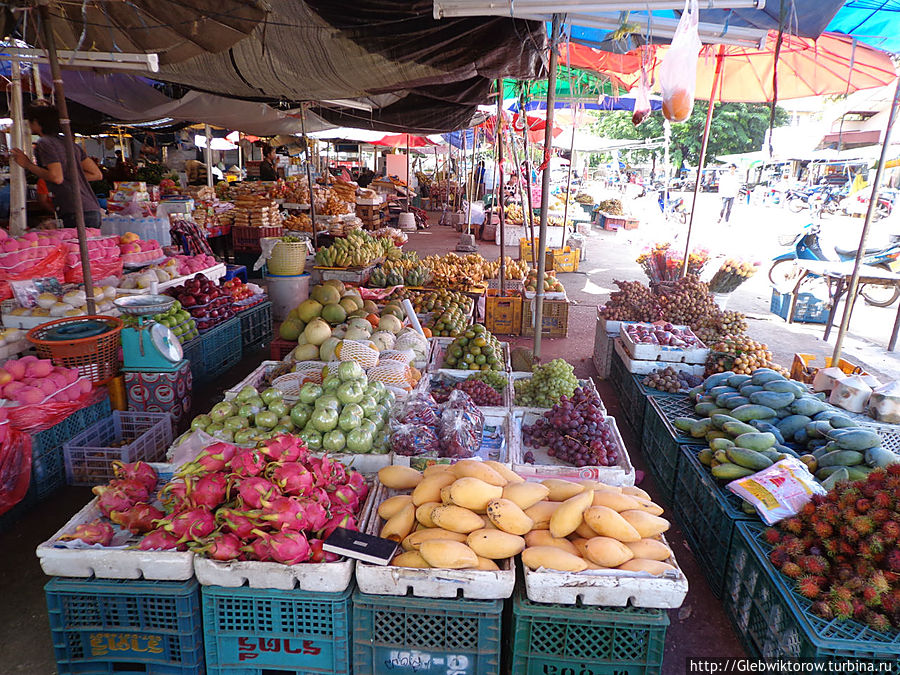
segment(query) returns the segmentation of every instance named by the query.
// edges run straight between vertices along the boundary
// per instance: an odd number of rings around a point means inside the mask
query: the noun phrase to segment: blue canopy
[[[466,149],[471,150],[474,144],[475,130],[472,128],[463,130],[459,130],[447,133],[441,135],[445,142],[458,149],[463,149],[463,139],[465,134],[465,145]]]
[[[577,108],[585,110],[614,111],[618,110],[633,111],[635,106],[635,97],[624,95],[619,97],[603,96],[600,100],[577,102]],[[534,100],[528,102],[525,107],[527,111],[546,110],[546,100]],[[650,99],[651,110],[660,110],[662,106],[662,98],[653,95]],[[572,109],[572,102],[556,100],[553,109],[564,110]],[[515,112],[519,111],[518,101],[509,109]]]
[[[900,0],[849,0],[837,13],[828,25],[827,30],[846,34],[866,44],[894,53],[900,52]]]

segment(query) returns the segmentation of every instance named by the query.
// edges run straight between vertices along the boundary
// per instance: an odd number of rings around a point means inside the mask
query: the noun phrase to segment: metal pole
[[[10,162],[10,208],[9,231],[14,236],[20,236],[25,233],[27,222],[26,206],[27,202],[26,187],[26,178],[24,169],[15,162]],[[30,144],[30,131],[26,132],[23,111],[22,87],[20,65],[18,59],[14,58],[11,61],[11,86],[10,113],[13,120],[11,135],[12,146],[17,147],[29,152]]]
[[[526,99],[526,95],[524,91],[520,100],[520,110],[523,117],[524,124],[523,133],[523,147],[525,164],[527,199],[524,205],[527,205],[527,213],[532,255],[532,267],[536,266],[536,248],[533,244],[534,240],[534,216],[533,211],[531,159],[529,148],[529,141],[528,136],[530,128],[527,118],[527,112],[525,107]]]
[[[554,14],[552,18],[549,64],[546,122],[544,141],[544,155],[542,185],[542,196],[540,217],[536,288],[534,314],[534,334],[533,353],[535,360],[539,361],[541,350],[545,264],[545,256],[551,175],[550,158],[552,151],[553,128],[557,66],[557,45],[560,29],[560,14]]]
[[[701,180],[701,176],[704,165],[717,88],[720,80],[724,57],[724,45],[720,45],[717,57],[715,72],[711,90],[701,147],[700,157],[698,162],[697,175],[694,188],[692,206],[688,224],[684,258],[682,268],[682,277],[687,275],[692,227]]]
[[[91,272],[80,184],[82,171],[80,163],[76,159],[75,144],[67,108],[62,78],[56,51],[55,40],[50,22],[50,14],[47,4],[39,4],[39,10],[45,47],[47,51],[56,105],[62,130],[65,139],[66,165],[76,173],[72,179],[77,189],[72,190],[82,270],[88,315],[96,314],[96,309],[93,291],[94,287]]]
[[[471,233],[471,204],[473,197],[472,190],[472,186],[474,174],[475,158],[475,133],[473,130],[472,167],[472,172],[466,172],[466,196],[467,212],[466,217],[467,229],[467,233]],[[464,157],[466,150],[467,129],[462,130],[463,151]]]
[[[567,226],[568,209],[571,196],[570,194],[572,169],[574,162],[575,125],[575,117],[574,102],[573,105],[573,116],[572,139],[570,146],[569,168],[567,172],[566,195],[566,200],[564,204],[564,237]]]
[[[211,129],[209,125],[205,123],[204,128],[206,145],[205,152],[205,159],[207,179],[207,187],[213,187],[212,163],[211,146]]]
[[[503,202],[505,187],[503,184],[503,122],[502,99],[502,82],[498,78],[497,83],[498,90],[497,107],[497,122],[496,129],[498,141],[498,160],[500,187],[498,191],[500,200],[499,205],[499,219],[500,263],[499,268],[500,280],[499,278],[500,297],[505,297],[505,273],[506,269],[505,262],[505,210]]]
[[[306,106],[302,106],[301,117],[301,130],[304,147],[304,153],[306,168],[306,173],[308,184],[310,207],[310,215],[312,220],[313,238],[314,248],[318,246],[314,195],[313,188],[313,183],[311,173],[311,161],[309,147],[309,140],[306,135],[305,118]]]
[[[845,298],[845,306],[832,357],[832,365],[837,364],[841,356],[843,339],[846,333],[858,289],[859,276],[869,228],[877,205],[881,181],[889,149],[892,132],[900,99],[900,79],[898,79],[886,127],[880,156],[876,172],[864,223],[862,229],[859,247],[856,254],[853,270]]]

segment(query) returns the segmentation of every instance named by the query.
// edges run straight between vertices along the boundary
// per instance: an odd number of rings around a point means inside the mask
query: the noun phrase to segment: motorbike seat
[[[835,245],[835,251],[838,255],[842,256],[846,256],[855,257],[858,249],[854,248],[842,248]],[[864,255],[868,255],[875,254],[883,249],[876,247],[874,248],[868,248],[864,250]]]

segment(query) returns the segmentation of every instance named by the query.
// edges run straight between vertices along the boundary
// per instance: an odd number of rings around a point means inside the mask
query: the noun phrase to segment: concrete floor
[[[0,597],[6,598],[0,607],[0,674],[50,675],[56,671],[43,596],[44,577],[34,553],[35,547],[68,520],[91,496],[88,488],[68,488],[27,514],[18,524],[0,536]],[[587,239],[587,257],[579,273],[559,275],[571,298],[569,333],[566,339],[544,340],[543,360],[562,357],[573,363],[580,378],[596,375],[591,360],[596,309],[612,288],[612,279],[644,279],[639,267],[633,261],[641,238],[594,231]],[[685,672],[685,657],[732,657],[744,654],[719,601],[713,596],[695,560],[676,525],[667,535],[689,580],[691,588],[682,608],[671,611],[663,672],[669,675]],[[819,338],[821,327],[798,327],[786,330],[783,321],[768,314],[768,299],[762,274],[737,291],[729,306],[752,316],[751,333],[774,349],[778,361],[788,366],[794,352],[831,353],[827,345]],[[194,411],[206,411],[221,396],[216,394],[239,380],[267,356],[261,352],[248,356],[214,386],[201,387],[195,392]],[[451,228],[435,226],[411,236],[407,248],[425,255],[453,250],[458,236]],[[877,336],[866,335],[870,321],[853,323],[852,340],[865,347],[858,352],[878,355]],[[638,436],[623,422],[619,426],[634,465],[642,471],[645,467]],[[622,418],[618,400],[608,382],[598,381],[598,389],[612,415]],[[897,358],[882,352],[869,366],[870,370],[884,374],[897,368]],[[496,259],[500,247],[479,241],[479,252],[489,259]],[[640,483],[652,496],[657,490],[649,476]],[[506,254],[518,258],[517,242],[507,247]],[[531,339],[513,338],[510,342],[530,347]],[[879,315],[893,317],[894,310],[879,310]]]

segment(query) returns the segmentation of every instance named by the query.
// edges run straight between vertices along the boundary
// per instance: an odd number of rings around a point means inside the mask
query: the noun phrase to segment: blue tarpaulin
[[[619,97],[603,96],[600,100],[586,101],[578,101],[577,108],[584,110],[613,111],[617,110],[634,111],[635,97],[624,95]],[[528,101],[525,107],[527,111],[546,110],[546,101],[540,100]],[[568,110],[572,108],[572,103],[568,101],[556,101],[554,106],[555,110]],[[662,106],[662,101],[660,97],[650,97],[651,110],[660,110]],[[519,110],[518,101],[509,109],[515,112]]]
[[[866,44],[894,53],[900,52],[900,0],[848,0],[828,25],[827,30],[849,35]]]
[[[465,135],[465,147],[468,149],[472,149],[474,142],[474,136],[475,132],[472,128],[464,130],[460,130],[447,133],[441,135],[445,142],[458,149],[463,149],[463,135]]]

